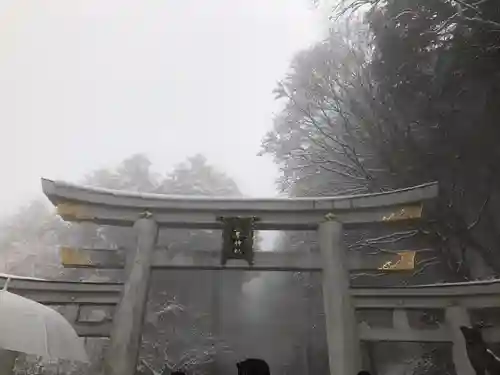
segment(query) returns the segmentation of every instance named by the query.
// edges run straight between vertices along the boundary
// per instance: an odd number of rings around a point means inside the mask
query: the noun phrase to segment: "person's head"
[[[481,333],[480,329],[476,327],[472,327],[461,326],[460,329],[462,333],[467,344],[480,344],[484,342]]]
[[[249,358],[236,364],[238,371],[238,375],[270,375],[270,370],[267,362],[261,359]]]
[[[367,371],[361,370],[363,371],[359,371],[357,375],[372,375]]]

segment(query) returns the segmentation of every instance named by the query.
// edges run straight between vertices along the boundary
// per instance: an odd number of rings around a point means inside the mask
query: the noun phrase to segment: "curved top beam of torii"
[[[223,226],[218,217],[239,216],[253,216],[257,218],[256,229],[283,230],[302,230],[315,229],[327,214],[333,214],[346,225],[401,221],[417,219],[421,216],[423,202],[433,199],[438,195],[438,183],[430,183],[410,188],[381,193],[360,195],[327,197],[273,198],[234,198],[179,196],[121,191],[77,185],[65,182],[42,179],[42,187],[45,194],[58,210],[63,219],[71,221],[91,221],[98,224],[130,226],[145,212],[152,213],[160,226],[179,228],[218,229]]]

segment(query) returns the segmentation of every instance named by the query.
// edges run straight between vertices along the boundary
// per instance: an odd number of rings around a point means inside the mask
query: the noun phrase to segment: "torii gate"
[[[360,367],[360,345],[353,303],[349,289],[349,269],[371,269],[385,261],[394,261],[399,255],[377,257],[370,259],[348,257],[344,249],[342,238],[343,228],[377,224],[406,224],[422,217],[423,203],[436,197],[439,187],[434,183],[390,192],[366,195],[335,197],[252,199],[192,197],[134,193],[86,187],[44,179],[42,185],[45,194],[57,208],[58,213],[64,220],[110,225],[134,227],[137,235],[137,251],[118,252],[113,260],[98,250],[62,248],[64,265],[96,267],[123,266],[127,263],[129,267],[121,298],[114,315],[110,344],[105,357],[105,375],[135,375],[149,281],[152,267],[168,269],[235,269],[246,270],[321,271],[330,369],[331,374],[354,375]],[[223,229],[224,247],[220,256],[215,258],[211,252],[193,252],[174,254],[154,249],[160,227],[202,229]],[[278,253],[254,252],[252,248],[253,230],[318,230],[320,253]],[[400,261],[410,260],[407,267],[412,268],[414,253],[401,254]],[[245,259],[248,264],[225,264],[230,259]]]

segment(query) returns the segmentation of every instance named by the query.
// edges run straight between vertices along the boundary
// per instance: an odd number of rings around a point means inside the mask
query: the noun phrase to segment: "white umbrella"
[[[69,322],[58,312],[46,306],[31,300],[9,292],[6,289],[9,278],[0,293],[0,348],[23,353],[36,355],[51,359],[64,359],[88,362],[88,358],[83,343]]]

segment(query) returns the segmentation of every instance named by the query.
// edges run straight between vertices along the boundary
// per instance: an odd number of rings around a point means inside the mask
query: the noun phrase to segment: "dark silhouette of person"
[[[500,358],[495,355],[488,347],[485,342],[478,327],[469,327],[461,326],[460,329],[465,340],[467,355],[472,366],[477,375],[496,374],[494,375],[500,374]]]
[[[357,375],[371,375],[370,372],[362,370],[363,371],[359,371]]]
[[[238,371],[238,375],[270,375],[270,370],[269,366],[265,360],[254,358],[249,358],[236,364]]]
[[[184,375],[186,374],[182,371],[172,371],[167,367],[169,366],[165,366],[161,373],[161,375]]]

